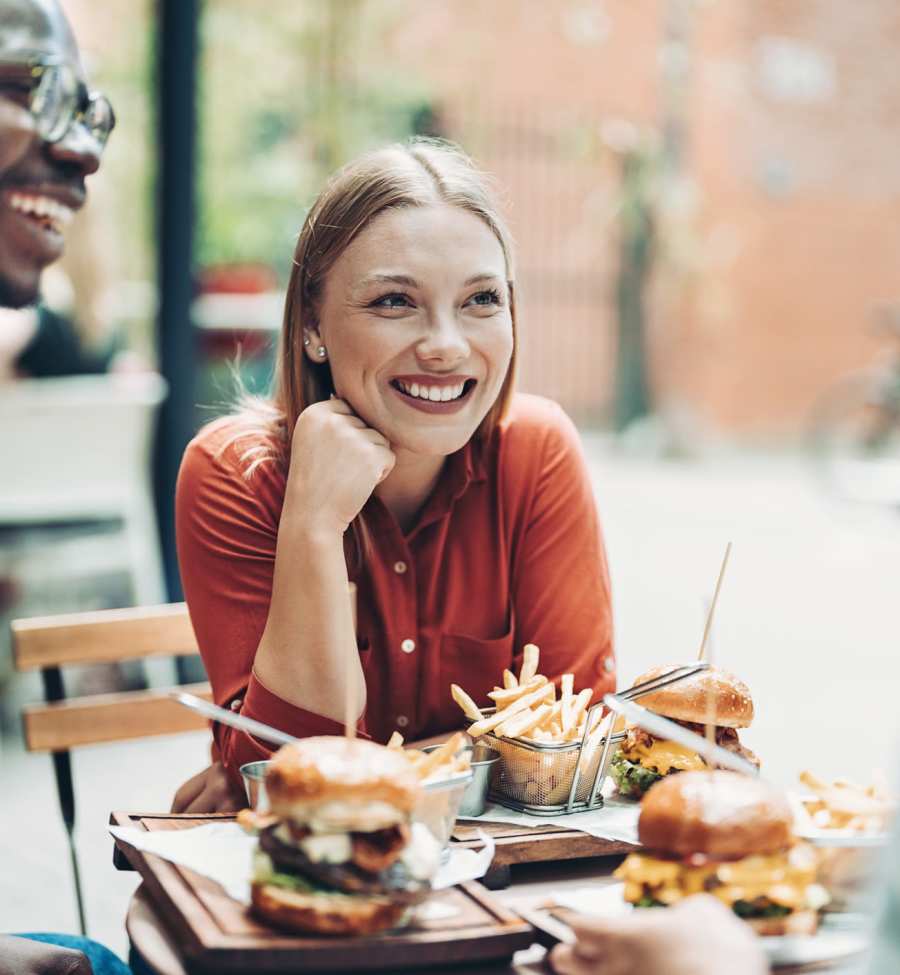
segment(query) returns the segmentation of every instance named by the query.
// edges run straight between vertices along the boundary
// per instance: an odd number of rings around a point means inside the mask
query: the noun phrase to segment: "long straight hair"
[[[502,249],[506,265],[513,336],[513,349],[508,370],[497,398],[473,436],[481,442],[489,440],[508,409],[513,391],[517,347],[512,240],[496,203],[488,178],[459,147],[442,140],[416,138],[406,143],[392,145],[365,154],[341,168],[330,179],[307,214],[295,248],[277,354],[274,387],[270,398],[243,397],[238,415],[241,421],[231,442],[241,440],[240,454],[248,478],[259,464],[271,461],[288,466],[293,429],[302,410],[333,395],[334,387],[329,364],[311,362],[303,350],[304,328],[317,327],[325,278],[340,256],[364,228],[381,213],[390,209],[445,204],[463,209],[481,219],[494,234]],[[358,569],[370,545],[363,518],[359,515],[351,526],[349,545],[345,544],[349,564]]]

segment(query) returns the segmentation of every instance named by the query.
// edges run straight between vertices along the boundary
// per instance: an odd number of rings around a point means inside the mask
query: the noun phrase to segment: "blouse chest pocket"
[[[442,731],[458,728],[465,719],[459,707],[452,699],[449,686],[454,683],[461,686],[473,699],[479,707],[493,706],[486,694],[496,686],[502,686],[502,670],[512,665],[514,635],[512,626],[506,633],[496,638],[484,639],[458,634],[443,634],[440,639],[440,647],[438,659],[438,680],[433,683],[439,695],[431,704],[429,725],[439,724]]]

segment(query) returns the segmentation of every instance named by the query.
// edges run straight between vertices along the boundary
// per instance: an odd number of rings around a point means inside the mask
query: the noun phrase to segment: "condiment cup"
[[[266,772],[270,763],[267,759],[243,764],[239,770],[242,777],[249,804],[251,809],[262,812],[266,811],[269,805],[264,782]]]
[[[464,749],[470,753],[473,778],[465,790],[460,806],[458,815],[462,817],[476,817],[484,813],[494,765],[501,757],[499,751],[484,743],[478,743]]]

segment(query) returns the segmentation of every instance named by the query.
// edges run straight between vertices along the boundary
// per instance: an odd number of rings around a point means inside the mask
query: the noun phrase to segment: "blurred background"
[[[900,35],[900,9],[890,0],[842,5],[819,0],[429,0],[210,0],[198,2],[64,0],[94,85],[110,94],[119,120],[87,206],[71,229],[65,260],[48,278],[46,300],[73,323],[85,350],[129,351],[127,371],[107,354],[121,401],[85,388],[53,386],[63,412],[85,409],[74,469],[89,467],[106,486],[122,479],[120,508],[110,498],[64,511],[76,477],[54,477],[45,510],[0,498],[0,601],[4,618],[181,598],[172,540],[172,488],[183,446],[201,424],[229,408],[236,373],[251,390],[267,388],[295,235],[326,175],[360,150],[421,132],[461,143],[497,179],[518,246],[521,389],[558,400],[582,428],[611,558],[622,683],[652,664],[694,656],[725,543],[735,542],[713,633],[716,661],[744,676],[757,696],[759,720],[747,737],[774,779],[792,785],[800,768],[869,779],[873,767],[895,765],[900,464],[900,165],[900,77],[892,66]],[[109,850],[102,824],[108,808],[166,808],[177,784],[204,762],[204,742],[190,751],[140,744],[146,774],[133,790],[110,796],[103,750],[86,750],[86,800],[100,819],[84,826],[102,875]],[[0,641],[0,704],[6,769],[18,768],[18,710],[41,689],[12,674],[8,648]],[[127,673],[83,674],[84,686],[113,687],[167,676]],[[92,895],[98,916],[106,889],[98,879]]]

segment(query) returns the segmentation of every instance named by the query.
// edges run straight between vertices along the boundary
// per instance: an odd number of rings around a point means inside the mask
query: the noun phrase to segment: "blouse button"
[[[401,649],[404,653],[409,654],[413,653],[415,649],[415,642],[411,639],[406,638],[402,641],[401,645]]]
[[[242,705],[242,698],[235,698],[230,703],[230,709],[234,712],[240,712]]]
[[[397,715],[396,722],[397,726],[401,728],[405,728],[409,723],[409,719],[404,715]]]
[[[407,564],[403,561],[396,561],[394,564],[394,569],[395,573],[400,574],[404,574],[407,570]]]

